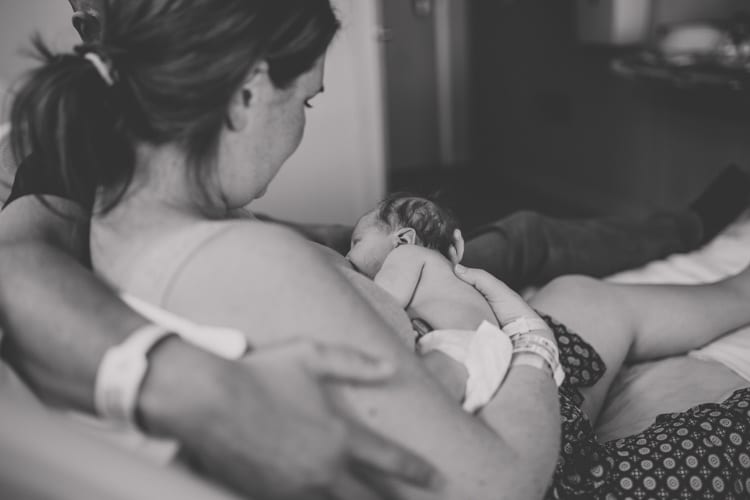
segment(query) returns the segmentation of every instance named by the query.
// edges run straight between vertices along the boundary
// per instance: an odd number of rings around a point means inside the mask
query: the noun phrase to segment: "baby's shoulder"
[[[405,266],[410,265],[419,266],[426,269],[444,268],[449,269],[451,268],[450,262],[441,254],[435,250],[416,245],[402,245],[392,250],[385,261],[390,261],[391,265]]]
[[[388,259],[391,259],[395,261],[412,261],[431,262],[437,257],[442,257],[437,251],[420,246],[411,244],[404,244],[393,249],[388,256]]]

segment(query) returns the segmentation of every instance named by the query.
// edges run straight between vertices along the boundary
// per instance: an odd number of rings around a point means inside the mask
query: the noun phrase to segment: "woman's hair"
[[[18,162],[33,151],[44,168],[58,177],[67,196],[88,202],[97,187],[121,187],[106,208],[111,208],[119,200],[133,178],[136,143],[155,145],[175,144],[185,153],[190,167],[189,174],[206,196],[205,182],[213,171],[222,127],[227,123],[227,112],[232,98],[254,65],[263,60],[269,64],[269,77],[277,88],[285,88],[314,66],[317,59],[324,54],[340,25],[328,0],[105,0],[102,5],[106,27],[100,40],[76,46],[75,53],[54,55],[36,35],[33,40],[36,56],[44,63],[32,72],[17,92],[11,111],[13,149]],[[106,71],[114,78],[112,86],[105,82]],[[91,59],[103,61],[105,68],[97,67]]]
[[[443,255],[450,258],[449,250],[454,242],[454,233],[458,226],[458,221],[451,211],[426,198],[420,197],[405,193],[394,193],[385,198],[378,206],[376,210],[376,220],[391,230],[407,227],[414,229],[418,240],[417,243],[427,248],[438,250]]]

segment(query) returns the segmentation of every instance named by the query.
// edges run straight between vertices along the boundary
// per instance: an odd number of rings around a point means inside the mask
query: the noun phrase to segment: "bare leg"
[[[594,347],[607,365],[607,372],[597,384],[582,391],[586,399],[584,409],[592,421],[596,420],[609,387],[624,363],[642,361],[681,354],[701,346],[736,328],[750,323],[750,267],[740,274],[713,284],[694,286],[660,285],[617,285],[577,276],[560,278],[541,290],[530,302],[533,306],[561,321]]]

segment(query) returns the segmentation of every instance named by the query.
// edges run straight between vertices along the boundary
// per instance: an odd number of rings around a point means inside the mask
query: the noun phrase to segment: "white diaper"
[[[472,413],[483,407],[490,401],[501,385],[509,369],[513,351],[512,341],[500,328],[484,320],[476,332],[465,330],[436,330],[422,336],[418,343],[418,350],[424,354],[433,351],[439,351],[449,356],[465,366],[469,375],[463,405],[464,410]]]

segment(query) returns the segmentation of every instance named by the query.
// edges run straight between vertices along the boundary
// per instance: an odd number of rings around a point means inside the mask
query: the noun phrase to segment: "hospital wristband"
[[[94,402],[95,408],[100,417],[120,427],[136,429],[135,420],[135,413],[138,395],[148,370],[148,354],[158,343],[168,336],[175,335],[172,331],[153,324],[149,324],[138,329],[121,343],[108,349],[101,360],[97,372],[94,393]]]
[[[540,335],[530,334],[517,334],[510,338],[513,344],[513,358],[511,362],[511,366],[515,366],[524,365],[542,369],[546,365],[553,377],[555,382],[558,387],[563,383],[565,377],[565,373],[559,361],[559,352],[557,347],[554,342]],[[527,356],[530,354],[537,358],[536,362],[533,357]],[[540,361],[545,364],[540,366]]]
[[[502,325],[502,330],[508,335],[512,337],[519,334],[528,333],[537,330],[549,330],[548,324],[540,318],[536,317],[520,317],[506,324]]]

